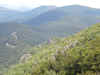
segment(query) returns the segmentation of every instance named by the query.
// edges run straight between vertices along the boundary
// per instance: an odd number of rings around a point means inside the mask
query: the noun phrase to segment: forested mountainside
[[[20,57],[25,53],[29,51],[30,51],[30,47],[32,47],[32,46],[40,43],[44,41],[45,38],[43,38],[44,34],[37,31],[30,29],[32,28],[27,25],[21,24],[19,24],[15,22],[8,22],[6,23],[0,23],[0,71],[1,73],[1,69],[6,68],[12,64],[13,64],[17,63]]]
[[[100,22],[100,10],[98,9],[91,8],[83,6],[77,5],[73,5],[71,6],[60,7],[50,6],[41,6],[32,10],[26,12],[22,12],[13,10],[6,8],[0,7],[0,70],[2,73],[1,69],[6,68],[8,68],[10,65],[18,63],[18,61],[22,55],[31,51],[32,49],[29,49],[35,45],[37,45],[46,41],[50,42],[52,41],[51,38],[54,37],[67,37],[76,33],[79,32],[79,31],[99,22]],[[35,50],[31,52],[35,54],[41,51],[41,50],[34,49]],[[39,47],[41,47],[40,44]]]
[[[24,60],[19,63],[21,64],[16,65],[11,67],[5,75],[99,75],[100,73],[100,40],[100,24],[96,24],[91,27],[87,28],[87,29],[80,32],[69,37],[65,38],[61,38],[53,40],[47,44],[45,44],[38,46],[32,48],[33,52],[35,50],[41,51],[36,54],[34,56],[32,52],[30,53],[31,57],[27,61],[23,59]],[[28,58],[27,56],[26,58]]]
[[[34,34],[30,28],[25,25],[16,23],[14,22],[10,22],[12,23],[0,23],[0,73],[2,69],[5,68],[6,68],[12,64],[16,64],[14,63],[17,62],[17,61],[22,54],[23,56],[24,52],[25,52],[28,50],[26,49],[31,47],[32,44],[33,46],[33,42],[31,42],[33,38],[32,39],[32,34]]]
[[[26,24],[28,24],[34,26],[34,25],[37,26],[37,25],[40,26],[46,24],[47,25],[49,23],[56,22],[60,22],[58,21],[63,19],[63,21],[65,21],[68,25],[68,23],[74,24],[72,23],[73,21],[75,26],[76,25],[79,24],[80,26],[79,22],[83,24],[85,20],[85,22],[86,24],[84,25],[92,25],[90,24],[91,22],[95,24],[96,22],[100,21],[100,13],[99,15],[100,11],[99,9],[91,8],[83,6],[77,5],[71,5],[73,6],[69,6],[61,7],[59,9],[59,7],[55,9],[51,10],[48,11],[41,14],[36,17],[34,17],[24,22]],[[55,26],[54,24],[53,26]]]

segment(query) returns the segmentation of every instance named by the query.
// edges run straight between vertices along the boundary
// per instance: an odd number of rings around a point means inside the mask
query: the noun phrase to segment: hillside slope
[[[58,39],[52,40],[49,44],[45,44],[40,46],[34,47],[33,50],[35,49],[38,50],[43,50],[35,55],[25,63],[25,62],[21,64],[21,62],[19,65],[13,66],[12,67],[5,75],[99,75],[100,69],[100,37],[100,24],[96,24],[96,25],[78,33],[75,35],[71,36],[67,38]]]
[[[19,15],[21,12],[14,10],[9,9],[4,7],[0,7],[0,23],[3,22],[14,21],[12,20],[16,18],[15,17]]]
[[[43,37],[41,37],[41,33],[34,31],[28,26],[27,25],[19,24],[15,22],[10,22],[8,23],[0,23],[0,72],[1,70],[1,69],[6,67],[6,68],[12,64],[14,64],[18,62],[19,57],[23,55],[24,52],[29,51],[29,48],[33,46],[35,44],[37,44],[37,42],[42,42],[39,40]]]
[[[19,15],[16,17],[15,17],[14,21],[16,21],[20,23],[22,23],[31,19],[32,18],[38,17],[37,16],[42,14],[51,10],[56,9],[56,6],[41,6],[36,8],[35,8],[29,11],[23,12],[19,14],[21,15]]]
[[[36,8],[34,8],[33,10],[23,11],[22,13],[20,9],[20,11],[14,10],[8,8],[2,7],[0,7],[0,23],[3,23],[13,21],[21,23],[35,17],[46,12],[50,10],[52,10],[56,8],[55,6],[41,6]]]
[[[70,23],[72,24],[73,20],[75,22],[74,25],[78,25],[76,24],[81,25],[78,23],[82,23],[84,26],[83,22],[84,24],[84,20],[86,24],[84,25],[92,25],[90,24],[88,24],[92,22],[93,25],[94,22],[94,24],[98,22],[99,21],[100,23],[100,13],[99,15],[100,11],[99,9],[96,9],[84,6],[76,5],[70,5],[72,6],[57,7],[56,9],[50,10],[47,12],[41,14],[34,18],[34,17],[26,21],[25,23],[31,25],[31,26],[38,25],[42,26],[42,25],[46,24],[47,25],[49,23],[56,22],[60,22],[58,21],[63,20],[66,25]],[[54,26],[56,25],[51,25]],[[70,19],[72,20],[69,20]]]

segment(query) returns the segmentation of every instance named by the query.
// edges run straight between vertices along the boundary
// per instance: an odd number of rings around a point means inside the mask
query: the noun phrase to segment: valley
[[[63,39],[57,39],[59,38],[63,38],[67,37],[72,36],[76,33],[80,32],[82,30],[92,26],[94,24],[99,23],[100,23],[100,9],[97,9],[79,5],[71,5],[69,6],[60,7],[52,6],[41,6],[28,11],[23,12],[9,9],[7,8],[0,7],[0,74],[2,75],[3,69],[7,70],[11,65],[18,64],[20,60],[21,57],[25,54],[27,55],[25,56],[30,56],[31,58],[30,53],[33,57],[35,54],[37,58],[38,55],[36,54],[40,53],[46,49],[48,49],[45,53],[44,51],[43,54],[39,54],[39,56],[43,56],[43,60],[46,52],[48,55],[45,56],[50,57],[49,56],[49,48],[50,49],[52,53],[54,49],[55,50],[54,53],[57,45],[58,48],[58,46],[61,47],[65,45],[61,42],[63,41],[59,42]],[[19,71],[18,74],[17,73],[16,71],[14,71],[11,69],[10,73],[5,75],[8,75],[23,75],[27,74],[29,69],[21,68],[21,72],[18,70]],[[43,74],[38,73],[34,75],[47,75],[43,73]],[[22,73],[24,69],[28,71],[24,74]],[[18,67],[24,66],[21,63],[21,66],[18,65]],[[30,64],[29,63],[27,67],[29,67]],[[26,65],[27,65],[27,63],[23,64]],[[79,37],[81,38],[80,34]],[[83,33],[84,35],[86,34],[84,33]],[[15,74],[12,73],[15,72]],[[56,40],[51,40],[54,39]],[[29,53],[28,55],[26,54]],[[28,74],[31,75],[33,74]],[[99,28],[99,24],[98,25]],[[73,37],[72,39],[74,39]],[[46,62],[48,62],[47,60]],[[40,70],[42,70],[41,68]],[[99,35],[98,36],[99,38]],[[24,57],[23,58],[24,60]],[[16,67],[15,68],[16,70]]]

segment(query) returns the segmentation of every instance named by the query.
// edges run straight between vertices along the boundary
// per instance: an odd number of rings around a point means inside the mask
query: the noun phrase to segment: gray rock
[[[32,55],[30,54],[24,54],[20,59],[20,63],[24,63],[27,62],[31,57],[32,59]]]

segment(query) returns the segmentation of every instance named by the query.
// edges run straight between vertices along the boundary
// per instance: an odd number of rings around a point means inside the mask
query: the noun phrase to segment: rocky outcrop
[[[12,32],[9,37],[5,45],[8,47],[13,48],[17,47],[16,46],[16,43],[18,39],[17,34],[17,32]]]
[[[55,54],[51,54],[51,59],[55,61],[57,57],[57,55],[61,54],[65,56],[69,56],[71,55],[67,55],[66,51],[70,49],[75,47],[75,46],[79,44],[79,41],[78,40],[72,41],[71,40],[67,41],[69,44],[65,46],[63,50],[56,50],[56,53]]]
[[[20,59],[20,63],[24,63],[27,62],[31,57],[32,59],[32,55],[30,54],[24,54]]]
[[[7,47],[14,48],[17,46],[10,44],[7,42],[6,45]]]
[[[69,44],[64,47],[64,50],[69,50],[67,49],[73,48],[79,43],[78,40],[73,41],[75,42],[70,41]]]

